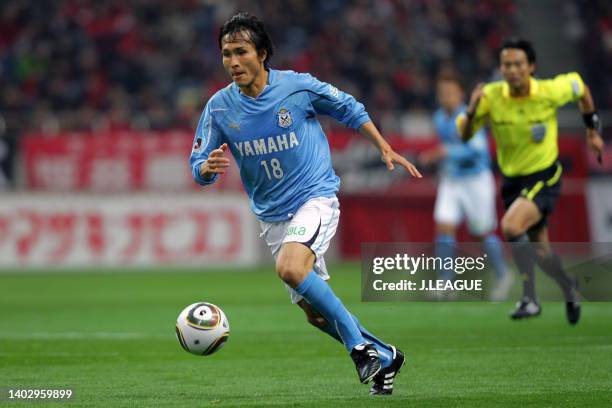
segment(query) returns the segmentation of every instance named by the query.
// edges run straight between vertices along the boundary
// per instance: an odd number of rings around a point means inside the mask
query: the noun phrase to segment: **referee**
[[[477,86],[473,92],[466,113],[457,119],[458,129],[464,141],[468,141],[481,126],[488,124],[496,141],[498,164],[503,174],[502,197],[506,211],[501,222],[502,231],[507,240],[512,243],[512,253],[523,281],[523,296],[510,318],[517,319],[533,317],[541,314],[541,307],[535,294],[534,269],[535,262],[558,283],[564,293],[567,319],[570,324],[576,324],[580,317],[580,307],[576,291],[576,282],[564,272],[560,259],[550,248],[546,220],[553,210],[560,193],[562,168],[558,160],[558,130],[556,113],[558,108],[572,101],[577,101],[584,120],[587,144],[597,154],[600,162],[604,144],[600,134],[601,124],[589,90],[578,73],[573,72],[542,80],[531,77],[535,70],[536,56],[532,44],[524,39],[510,38],[504,41],[499,52],[499,67],[504,80]]]

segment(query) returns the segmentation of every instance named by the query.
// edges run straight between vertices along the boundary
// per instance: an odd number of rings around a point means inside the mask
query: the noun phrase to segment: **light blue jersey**
[[[442,166],[442,175],[450,177],[461,177],[478,174],[483,171],[490,170],[490,157],[486,135],[482,129],[467,143],[463,143],[460,137],[457,133],[455,121],[457,116],[465,111],[466,106],[462,105],[450,116],[442,107],[436,111],[433,116],[434,126],[437,134],[447,151],[447,156],[443,159]]]
[[[242,94],[236,84],[232,83],[215,94],[208,102],[200,119],[196,132],[190,162],[194,179],[201,185],[213,183],[218,175],[209,180],[202,179],[198,170],[211,151],[226,142],[238,164],[242,182],[251,202],[251,207],[256,216],[263,221],[274,222],[288,220],[309,199],[317,197],[331,197],[338,191],[340,182],[332,167],[330,148],[326,137],[315,114],[327,114],[355,130],[370,120],[363,105],[350,95],[340,91],[332,85],[320,81],[310,75],[270,69],[268,83],[260,95],[254,98]]]

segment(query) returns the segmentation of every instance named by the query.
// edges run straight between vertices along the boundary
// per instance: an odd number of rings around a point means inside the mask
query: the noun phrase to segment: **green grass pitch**
[[[369,386],[359,384],[352,362],[342,346],[307,324],[301,310],[289,303],[287,294],[271,268],[198,272],[163,270],[121,273],[90,272],[86,273],[13,273],[0,275],[0,388],[74,388],[76,397],[71,402],[35,403],[0,401],[0,406],[157,407],[240,407],[261,406],[296,407],[596,407],[612,406],[612,303],[585,303],[582,320],[576,328],[566,324],[562,302],[543,303],[543,316],[528,322],[511,322],[507,316],[512,303],[363,303],[359,301],[360,274],[358,265],[345,264],[332,267],[332,286],[347,305],[373,333],[405,350],[408,362],[396,381],[395,394],[390,397],[368,397]],[[212,356],[203,358],[184,353],[175,338],[174,321],[182,308],[195,301],[210,301],[223,307],[231,323],[231,337],[224,347]]]

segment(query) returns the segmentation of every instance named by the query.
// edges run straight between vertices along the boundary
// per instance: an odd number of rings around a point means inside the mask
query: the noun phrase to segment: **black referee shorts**
[[[531,227],[530,230],[536,230],[546,225],[548,216],[552,213],[561,192],[561,181],[562,167],[559,162],[556,162],[548,168],[526,176],[508,177],[504,176],[502,186],[501,195],[506,211],[518,197],[524,197],[534,202],[542,215],[542,219],[536,224]]]

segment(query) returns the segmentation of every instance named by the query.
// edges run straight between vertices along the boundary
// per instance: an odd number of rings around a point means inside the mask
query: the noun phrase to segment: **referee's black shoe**
[[[570,325],[576,325],[578,322],[580,318],[581,314],[581,307],[580,302],[576,301],[574,302],[566,302],[566,316],[568,321]]]
[[[524,319],[539,316],[541,313],[541,309],[540,305],[536,302],[528,298],[523,298],[521,301],[517,302],[516,309],[511,313],[510,317],[514,320]]]
[[[370,344],[356,346],[351,352],[350,355],[354,362],[359,376],[360,382],[365,384],[371,381],[373,377],[377,375],[381,370],[381,362],[376,348]]]
[[[393,391],[393,385],[395,377],[399,374],[401,368],[405,362],[405,355],[399,350],[397,350],[394,346],[390,345],[393,352],[393,359],[391,363],[388,367],[384,368],[374,377],[372,386],[370,391],[370,395],[391,395]]]

